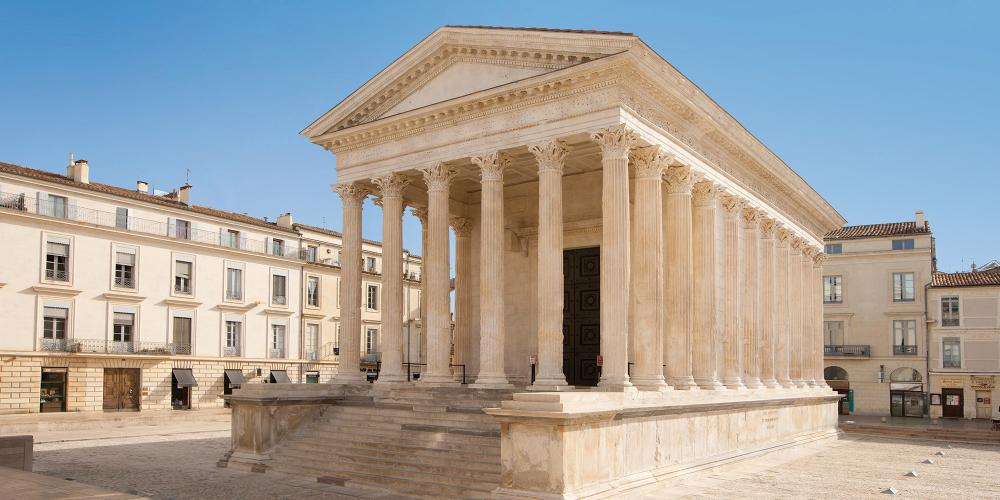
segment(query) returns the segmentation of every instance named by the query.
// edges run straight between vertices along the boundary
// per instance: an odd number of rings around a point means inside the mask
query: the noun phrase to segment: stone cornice
[[[250,310],[259,305],[259,301],[255,301],[244,304],[234,303],[221,303],[216,305],[216,308],[223,311],[238,312],[246,312]]]
[[[100,297],[111,302],[135,302],[137,303],[143,301],[148,297],[127,293],[104,292]]]
[[[31,287],[34,292],[39,295],[52,296],[74,297],[80,294],[83,291],[66,287],[58,286],[35,285]]]

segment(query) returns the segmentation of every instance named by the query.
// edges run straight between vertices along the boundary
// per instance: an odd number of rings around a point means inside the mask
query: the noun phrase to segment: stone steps
[[[354,449],[344,449],[338,450],[331,456],[325,457],[326,461],[316,465],[314,461],[316,455],[311,452],[285,448],[274,456],[284,458],[284,463],[291,463],[297,461],[308,463],[313,462],[312,468],[331,471],[346,468],[358,468],[362,471],[380,469],[390,469],[401,474],[408,474],[422,477],[428,474],[434,474],[446,476],[449,481],[453,480],[460,484],[466,480],[494,483],[500,481],[500,466],[494,466],[493,470],[483,470],[477,466],[469,467],[466,463],[457,468],[453,462],[442,464],[440,460],[436,463],[426,460],[413,461],[404,459],[374,457],[360,453],[355,453]]]
[[[322,467],[290,461],[283,461],[279,463],[270,464],[269,468],[279,473],[315,476],[318,481],[372,491],[388,491],[425,498],[487,498],[498,483],[464,480],[459,480],[448,476],[421,474],[409,474],[392,469],[366,466],[351,467],[338,464]]]
[[[319,454],[325,454],[335,447],[339,448],[350,449],[356,452],[370,454],[381,454],[386,456],[397,455],[434,460],[440,460],[458,462],[464,464],[500,465],[500,455],[494,450],[467,450],[440,448],[429,448],[396,443],[368,442],[355,442],[347,443],[341,442],[329,443],[316,440],[288,442],[285,447],[303,450],[309,450]]]
[[[484,452],[495,451],[499,454],[500,446],[500,438],[489,438],[477,436],[469,436],[445,433],[434,433],[418,431],[400,431],[396,433],[385,433],[371,434],[364,428],[343,429],[339,428],[323,428],[323,436],[300,434],[293,439],[309,439],[327,444],[331,446],[338,446],[360,440],[391,445],[396,444],[417,447],[437,448],[460,451],[469,450],[480,450]]]
[[[361,411],[349,411],[345,408],[340,410],[331,410],[315,418],[315,422],[335,423],[340,421],[361,420],[372,423],[417,424],[437,425],[460,428],[492,428],[499,429],[499,425],[489,415],[485,414],[478,416],[461,413],[444,412],[431,415],[411,411],[407,412],[403,411],[393,414],[387,414],[383,411],[378,414]]]
[[[909,428],[872,425],[845,424],[840,427],[844,432],[878,436],[918,439],[956,441],[975,443],[1000,444],[1000,433],[987,430],[940,429],[926,428]]]

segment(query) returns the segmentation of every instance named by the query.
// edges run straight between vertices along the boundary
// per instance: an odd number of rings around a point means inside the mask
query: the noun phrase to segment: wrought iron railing
[[[368,352],[361,361],[367,363],[381,363],[381,352]]]
[[[115,276],[115,286],[121,288],[125,288],[130,289],[134,288],[134,279],[130,276]]]
[[[71,352],[86,353],[136,354],[143,355],[191,355],[191,345],[186,343],[173,343],[126,341],[111,341],[99,339],[75,339],[70,342],[66,350]]]
[[[68,343],[66,339],[47,339],[43,338],[40,342],[40,350],[45,351],[68,351]]]
[[[190,294],[191,292],[191,288],[190,283],[181,283],[175,282],[174,289],[175,293]]]
[[[282,305],[286,305],[287,299],[287,297],[283,295],[276,295],[272,297],[272,302],[275,304]]]
[[[308,350],[303,353],[303,359],[310,360],[318,360],[320,359],[320,355],[318,351],[312,350]]]
[[[269,357],[272,358],[285,358],[285,350],[282,348],[272,348],[270,349],[269,350]]]
[[[893,353],[896,355],[916,355],[918,351],[916,345],[893,345]]]
[[[223,348],[223,356],[230,357],[240,357],[240,346],[227,346]]]
[[[324,359],[339,355],[340,353],[339,342],[328,342],[324,344],[322,351]]]
[[[824,355],[834,357],[870,357],[870,345],[824,345]]]
[[[46,280],[53,281],[69,281],[69,275],[68,271],[64,270],[52,269],[47,268],[45,271]]]

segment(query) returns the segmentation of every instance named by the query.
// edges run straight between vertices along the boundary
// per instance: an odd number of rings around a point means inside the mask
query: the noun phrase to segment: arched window
[[[848,374],[846,370],[838,366],[831,366],[825,368],[824,372],[824,376],[825,380],[830,381],[845,381],[849,380]]]
[[[919,372],[914,369],[907,367],[901,367],[892,371],[890,375],[890,382],[922,382],[922,378]]]

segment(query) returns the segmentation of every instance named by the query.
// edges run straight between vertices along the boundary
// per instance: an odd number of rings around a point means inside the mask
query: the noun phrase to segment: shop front
[[[925,410],[925,399],[921,374],[914,369],[905,367],[895,369],[890,375],[890,415],[896,417],[923,417]]]
[[[40,412],[66,412],[67,379],[67,368],[42,368],[40,388]]]

